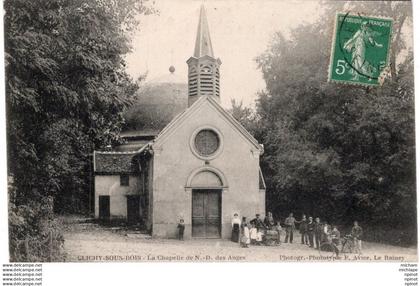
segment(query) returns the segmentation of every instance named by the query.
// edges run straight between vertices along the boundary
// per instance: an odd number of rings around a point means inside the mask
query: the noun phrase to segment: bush
[[[51,197],[46,196],[42,196],[34,190],[30,199],[25,199],[25,203],[20,202],[17,204],[17,200],[15,196],[15,187],[9,186],[9,207],[8,211],[9,215],[9,253],[11,262],[39,262],[64,261],[64,253],[63,249],[64,239],[59,225],[55,219],[52,209],[53,202]]]

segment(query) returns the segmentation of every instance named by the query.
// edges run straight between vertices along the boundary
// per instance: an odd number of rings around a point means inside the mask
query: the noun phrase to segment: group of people
[[[322,243],[327,242],[333,243],[337,248],[341,243],[341,234],[336,225],[331,225],[327,222],[321,222],[320,218],[316,217],[314,221],[313,217],[306,218],[306,215],[302,215],[302,219],[298,221],[293,217],[293,213],[290,213],[289,217],[285,220],[286,230],[286,237],[285,242],[293,243],[293,232],[295,228],[295,223],[299,224],[299,231],[301,235],[301,243],[307,245],[312,248],[316,248],[319,249]],[[357,221],[354,221],[350,236],[354,241],[355,250],[360,254],[362,249],[362,240],[363,229],[359,225]]]
[[[334,241],[338,242],[340,239],[340,233],[336,226],[332,226],[327,223],[321,223],[320,217],[313,219],[313,217],[306,218],[306,215],[302,215],[302,219],[299,221],[294,218],[293,213],[290,213],[285,221],[286,231],[285,243],[293,243],[293,233],[296,228],[296,224],[299,224],[299,231],[301,235],[301,244],[305,244],[312,248],[319,248],[322,242],[326,240],[328,236],[334,237]]]
[[[234,242],[239,242],[242,247],[249,247],[250,244],[255,245],[261,245],[263,242],[264,235],[266,235],[268,229],[276,233],[278,243],[280,243],[280,236],[282,228],[280,222],[275,223],[271,212],[268,212],[266,217],[262,221],[260,214],[256,214],[255,218],[248,222],[246,217],[242,217],[243,220],[239,219],[239,214],[235,213],[232,220],[232,233],[231,240]]]
[[[294,233],[298,224],[301,237],[301,244],[308,245],[309,247],[319,249],[322,243],[327,241],[333,243],[338,248],[341,242],[341,235],[337,226],[331,225],[327,222],[321,222],[320,218],[316,216],[315,221],[312,216],[308,218],[303,213],[301,220],[297,220],[291,212],[284,222],[285,238],[283,243],[293,243]],[[232,242],[240,242],[242,247],[247,247],[251,244],[258,245],[262,243],[265,234],[269,231],[275,231],[277,234],[277,243],[280,244],[281,238],[281,233],[283,229],[280,221],[275,222],[272,213],[269,211],[263,221],[258,213],[248,224],[246,216],[240,219],[238,214],[235,213],[232,220]],[[354,241],[355,250],[360,254],[362,249],[362,238],[363,230],[355,220],[351,232],[351,236]]]

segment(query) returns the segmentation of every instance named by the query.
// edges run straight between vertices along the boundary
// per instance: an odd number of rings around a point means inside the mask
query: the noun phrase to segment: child
[[[275,227],[275,228],[277,232],[277,244],[281,244],[281,233],[282,229],[280,221],[278,221]]]
[[[182,219],[180,219],[180,221],[177,227],[178,229],[178,236],[179,240],[184,240],[183,236],[184,234],[185,227],[184,220]]]
[[[362,254],[362,242],[361,238],[363,234],[363,230],[359,225],[357,221],[354,221],[354,225],[351,231],[351,234],[354,240],[355,246],[356,246],[356,250],[358,254]]]
[[[257,245],[261,245],[262,243],[264,232],[262,231],[265,231],[261,228],[260,228],[258,229],[257,230],[257,234],[256,243]]]
[[[251,223],[250,236],[250,240],[252,245],[255,245],[257,240],[257,228],[256,228],[254,223]]]
[[[240,242],[241,240],[241,246],[245,248],[248,248],[250,243],[250,231],[247,224],[245,222],[242,226],[242,236]]]

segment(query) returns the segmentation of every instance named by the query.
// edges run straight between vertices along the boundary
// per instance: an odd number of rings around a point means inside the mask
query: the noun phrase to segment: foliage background
[[[266,51],[256,59],[268,87],[259,93],[256,112],[233,101],[231,111],[266,148],[261,163],[267,186],[267,210],[271,210],[278,218],[284,218],[291,212],[319,217],[325,222],[347,226],[357,219],[366,227],[366,239],[379,240],[397,244],[415,244],[417,240],[414,120],[414,97],[413,54],[411,48],[412,34],[403,31],[412,31],[411,3],[385,1],[381,2],[325,2],[325,14],[317,24],[303,25],[291,31],[289,39],[280,33],[276,33]],[[366,14],[393,17],[394,23],[390,61],[391,72],[382,87],[366,87],[328,83],[327,78],[335,11],[362,11]]]
[[[86,212],[88,208],[91,171],[90,156],[94,150],[118,141],[123,122],[122,112],[129,105],[138,86],[126,73],[124,56],[130,51],[130,36],[139,23],[137,15],[150,13],[154,11],[147,1],[123,0],[115,1],[89,0],[5,0],[5,18],[6,102],[9,175],[12,184],[9,190],[9,212],[11,260],[29,260],[29,253],[15,253],[14,249],[20,241],[30,239],[45,239],[49,229],[56,229],[53,224],[53,212]],[[42,261],[46,259],[42,255],[34,260]]]

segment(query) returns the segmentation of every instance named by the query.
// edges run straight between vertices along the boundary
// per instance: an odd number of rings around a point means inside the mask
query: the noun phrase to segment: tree
[[[61,211],[68,205],[63,199],[68,194],[78,197],[81,204],[78,208],[87,209],[86,198],[89,189],[90,165],[90,155],[94,149],[116,142],[123,122],[122,112],[129,105],[137,86],[125,71],[125,62],[124,57],[130,50],[130,36],[138,24],[137,15],[153,12],[152,8],[145,1],[125,0],[121,1],[69,0],[38,0],[34,1],[16,0],[11,1],[7,0],[4,4],[5,12],[6,100],[9,174],[13,179],[13,205],[17,207],[32,204],[36,198],[54,197],[55,201],[54,208]],[[74,211],[75,206],[71,203],[70,207]],[[40,223],[32,225],[35,229]],[[26,233],[22,232],[20,236],[24,237]],[[40,214],[40,219],[47,217]]]
[[[258,121],[257,115],[253,110],[252,108],[244,106],[242,101],[241,100],[238,104],[235,99],[231,99],[231,108],[228,110],[231,115],[242,124],[245,129],[252,134],[255,138],[259,138],[259,130],[258,125],[259,119]]]
[[[268,208],[280,215],[284,215],[291,210],[303,212],[322,217],[335,223],[348,223],[355,218],[370,224],[386,226],[396,225],[411,230],[416,228],[414,115],[413,72],[412,51],[404,49],[409,38],[401,33],[405,28],[411,32],[411,3],[347,3],[344,8],[367,13],[392,16],[395,20],[395,29],[391,59],[392,75],[382,87],[366,87],[334,84],[327,81],[333,18],[336,10],[342,10],[343,3],[325,3],[325,19],[314,24],[301,26],[293,30],[290,38],[286,38],[280,33],[276,33],[270,46],[257,60],[266,82],[267,89],[259,94],[256,111],[265,151],[261,165],[266,177]],[[415,241],[415,232],[407,233],[406,241]]]

